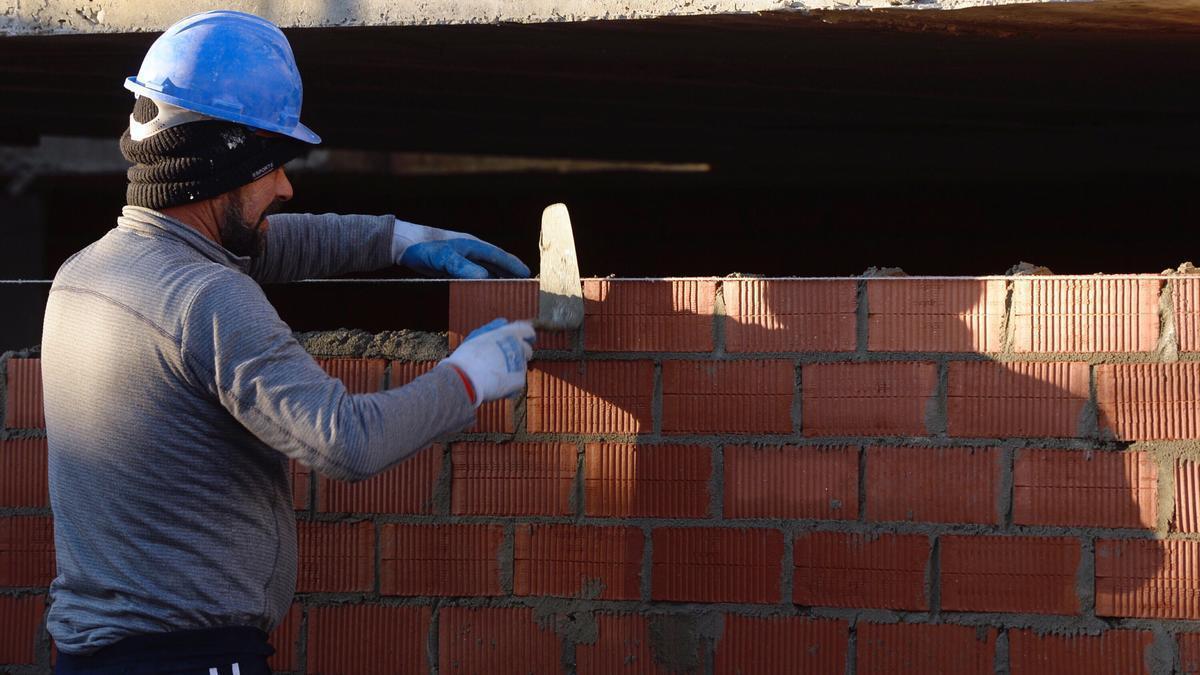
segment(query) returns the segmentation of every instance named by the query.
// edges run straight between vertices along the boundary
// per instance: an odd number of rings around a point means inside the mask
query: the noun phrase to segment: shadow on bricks
[[[775,280],[730,279],[714,283],[723,293],[724,314],[709,309],[702,280],[650,281],[620,293],[614,279],[603,297],[589,296],[582,355],[531,363],[526,425],[530,434],[581,435],[585,450],[582,516],[650,519],[650,601],[776,603],[792,587],[784,604],[982,614],[997,628],[1015,622],[1095,631],[1098,617],[1161,617],[1156,582],[1168,560],[1167,544],[1146,537],[1158,528],[1157,466],[1148,453],[1131,451],[1099,430],[1088,350],[1038,351],[1038,335],[1014,338],[1007,282],[981,279]],[[861,561],[842,571],[828,571],[829,541],[811,537],[816,532],[866,539],[920,535],[930,542],[917,567],[915,595],[871,595],[890,570]],[[791,545],[795,574],[781,586],[774,573],[785,545],[768,534],[774,527]],[[696,524],[740,526],[736,542]],[[1184,608],[1170,617],[1198,618]],[[1086,316],[1089,304],[1071,307]]]

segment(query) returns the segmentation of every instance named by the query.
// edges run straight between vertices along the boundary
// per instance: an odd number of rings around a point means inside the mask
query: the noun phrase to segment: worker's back
[[[231,266],[236,260],[198,233],[148,210],[128,208],[118,227],[62,265],[47,303],[42,352],[51,490],[59,566],[47,625],[61,651],[84,654],[133,634],[233,625],[268,628],[289,606],[295,583],[295,528],[285,456],[261,443],[225,411],[215,392],[215,374],[205,371],[205,359],[185,353],[185,315],[200,293],[210,298],[225,284],[254,283]]]

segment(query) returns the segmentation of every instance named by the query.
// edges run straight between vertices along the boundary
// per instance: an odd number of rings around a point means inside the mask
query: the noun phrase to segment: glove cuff
[[[477,407],[479,406],[477,393],[470,379],[464,371],[458,366],[452,363],[447,363],[458,374],[464,385],[470,402]]]
[[[412,224],[394,217],[393,231],[391,245],[391,258],[394,264],[400,264],[400,260],[404,253],[414,242],[411,235]]]

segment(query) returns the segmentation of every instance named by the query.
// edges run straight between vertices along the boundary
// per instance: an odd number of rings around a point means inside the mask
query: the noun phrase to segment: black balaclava
[[[140,141],[133,141],[127,127],[120,140],[120,149],[125,158],[134,164],[128,171],[127,204],[157,210],[211,198],[254,181],[303,153],[307,149],[304,143],[285,136],[264,136],[243,125],[219,120],[202,120],[170,127]],[[136,100],[132,115],[135,122],[144,123],[157,117],[158,108],[152,100],[143,96]]]

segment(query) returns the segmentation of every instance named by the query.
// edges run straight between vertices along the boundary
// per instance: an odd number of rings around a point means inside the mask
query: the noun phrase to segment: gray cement
[[[504,535],[500,546],[497,551],[497,561],[499,573],[499,582],[502,591],[507,594],[513,594],[515,535],[515,525],[507,522],[504,527]]]
[[[1022,276],[1043,276],[1054,275],[1053,271],[1046,267],[1023,261],[1022,261],[1005,271],[1005,275]]]
[[[434,333],[408,330],[390,331],[374,334],[356,329],[339,329],[332,331],[302,332],[294,334],[299,343],[312,355],[318,357],[349,357],[382,358],[406,361],[426,361],[439,360],[449,354],[447,333]]]
[[[1076,594],[1079,599],[1081,614],[1086,617],[1095,616],[1095,539],[1085,537],[1082,541],[1082,547],[1079,564],[1076,573]]]
[[[1159,310],[1160,318],[1160,332],[1159,341],[1155,351],[1160,361],[1167,362],[1179,361],[1178,337],[1174,312],[1174,282],[1162,283],[1160,294]]]
[[[451,511],[452,470],[452,455],[450,445],[446,443],[442,449],[443,455],[441,469],[431,497],[431,513],[441,516],[449,515]]]
[[[818,10],[911,8],[948,10],[992,5],[1031,4],[1029,0],[797,0],[718,0],[698,4],[688,0],[524,0],[520,2],[458,2],[451,0],[293,0],[272,3],[267,0],[182,0],[170,3],[123,0],[42,0],[11,3],[0,15],[0,35],[159,32],[183,17],[205,10],[223,8],[255,13],[285,28],[475,24],[507,22],[534,23],[629,19],[708,14],[729,14],[784,10],[805,11]]]
[[[997,675],[1010,672],[1010,661],[1009,642],[1007,630],[1001,629],[997,637],[995,650],[994,665],[994,671]]]
[[[872,266],[865,269],[861,276],[868,278],[908,277],[909,276],[901,267],[880,267]]]
[[[605,587],[601,579],[593,578],[586,581],[581,588],[577,596],[572,598],[541,598],[533,605],[535,621],[544,628],[551,628],[568,642],[579,644],[594,644],[598,638],[598,629],[593,610],[595,601],[600,597]]]
[[[703,666],[702,642],[720,639],[721,616],[715,613],[706,614],[663,614],[650,616],[648,630],[652,653],[657,664],[669,672],[695,672]]]
[[[1153,631],[1154,635],[1154,641],[1146,651],[1144,657],[1147,673],[1174,673],[1183,672],[1180,666],[1176,639],[1161,627],[1155,627]]]
[[[1185,261],[1175,268],[1171,269],[1170,268],[1162,271],[1162,275],[1195,275],[1200,274],[1200,268],[1196,267],[1191,261]]]

